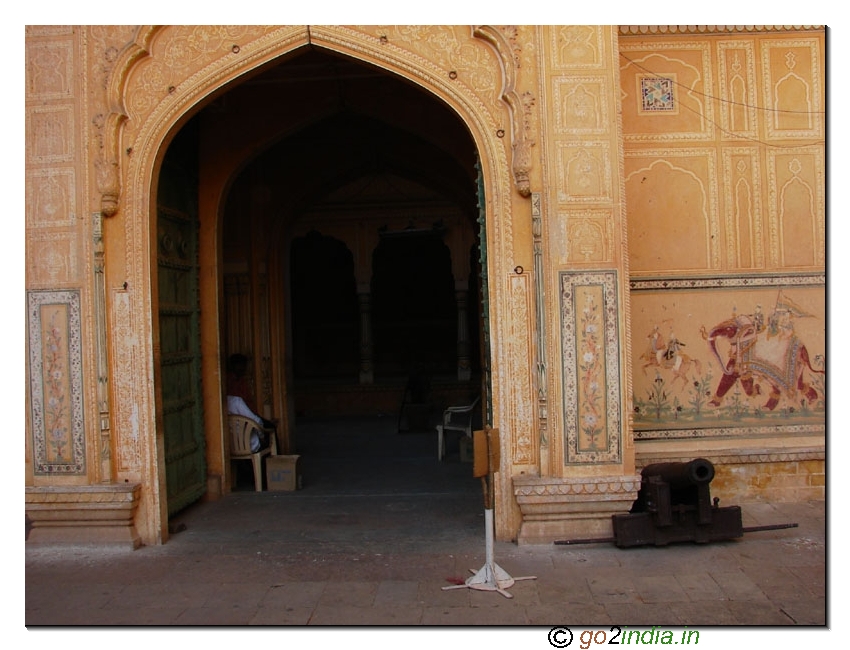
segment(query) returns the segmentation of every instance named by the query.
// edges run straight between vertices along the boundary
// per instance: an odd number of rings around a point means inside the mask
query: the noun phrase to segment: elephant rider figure
[[[713,354],[724,370],[710,406],[719,406],[726,394],[739,379],[746,395],[751,397],[762,393],[761,387],[756,381],[756,377],[769,386],[770,394],[764,408],[772,411],[778,404],[783,392],[792,397],[800,392],[810,403],[818,398],[817,391],[805,381],[803,373],[806,368],[812,373],[825,374],[825,370],[812,369],[807,349],[794,332],[793,316],[811,316],[786,299],[778,304],[766,323],[760,304],[752,315],[737,315],[717,325],[708,332],[701,328],[702,336],[706,339]],[[725,363],[717,348],[716,339],[726,339],[729,343],[728,357]]]

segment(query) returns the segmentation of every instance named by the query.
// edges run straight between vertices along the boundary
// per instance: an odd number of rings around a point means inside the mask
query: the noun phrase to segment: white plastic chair
[[[480,400],[480,395],[473,402],[467,405],[459,406],[449,406],[443,413],[442,423],[436,426],[438,437],[438,459],[442,460],[445,455],[445,433],[448,431],[457,431],[471,439],[472,435],[473,411]]]
[[[255,486],[255,491],[262,491],[262,477],[263,457],[270,455],[277,455],[276,437],[273,430],[264,430],[269,440],[270,445],[254,453],[251,448],[251,439],[253,431],[259,428],[256,422],[243,416],[228,414],[228,425],[231,443],[231,460],[252,460]]]

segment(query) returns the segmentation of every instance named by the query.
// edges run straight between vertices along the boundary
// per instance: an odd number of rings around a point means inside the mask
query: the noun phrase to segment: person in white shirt
[[[246,417],[256,422],[258,427],[253,430],[251,434],[251,451],[255,453],[266,447],[269,443],[263,430],[264,424],[263,419],[257,415],[248,407],[243,398],[238,396],[227,395],[227,407],[228,413]]]

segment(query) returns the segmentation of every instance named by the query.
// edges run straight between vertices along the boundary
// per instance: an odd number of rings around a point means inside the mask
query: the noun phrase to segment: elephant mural
[[[794,332],[794,318],[812,317],[789,299],[779,296],[775,309],[766,322],[760,304],[751,315],[737,315],[716,325],[708,331],[702,326],[701,333],[708,344],[712,354],[720,364],[723,372],[713,398],[708,405],[719,406],[727,393],[739,380],[746,396],[762,395],[762,384],[768,386],[768,398],[763,408],[771,411],[775,409],[783,395],[796,400],[799,394],[811,405],[819,398],[818,392],[806,379],[806,371],[824,376],[825,369],[816,369],[812,366],[807,348]],[[725,360],[716,343],[721,340],[729,342]]]

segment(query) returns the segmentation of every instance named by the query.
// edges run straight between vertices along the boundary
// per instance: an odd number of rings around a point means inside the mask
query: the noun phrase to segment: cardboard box
[[[299,455],[275,455],[266,457],[266,467],[267,485],[268,491],[295,491],[298,486],[297,463]]]

